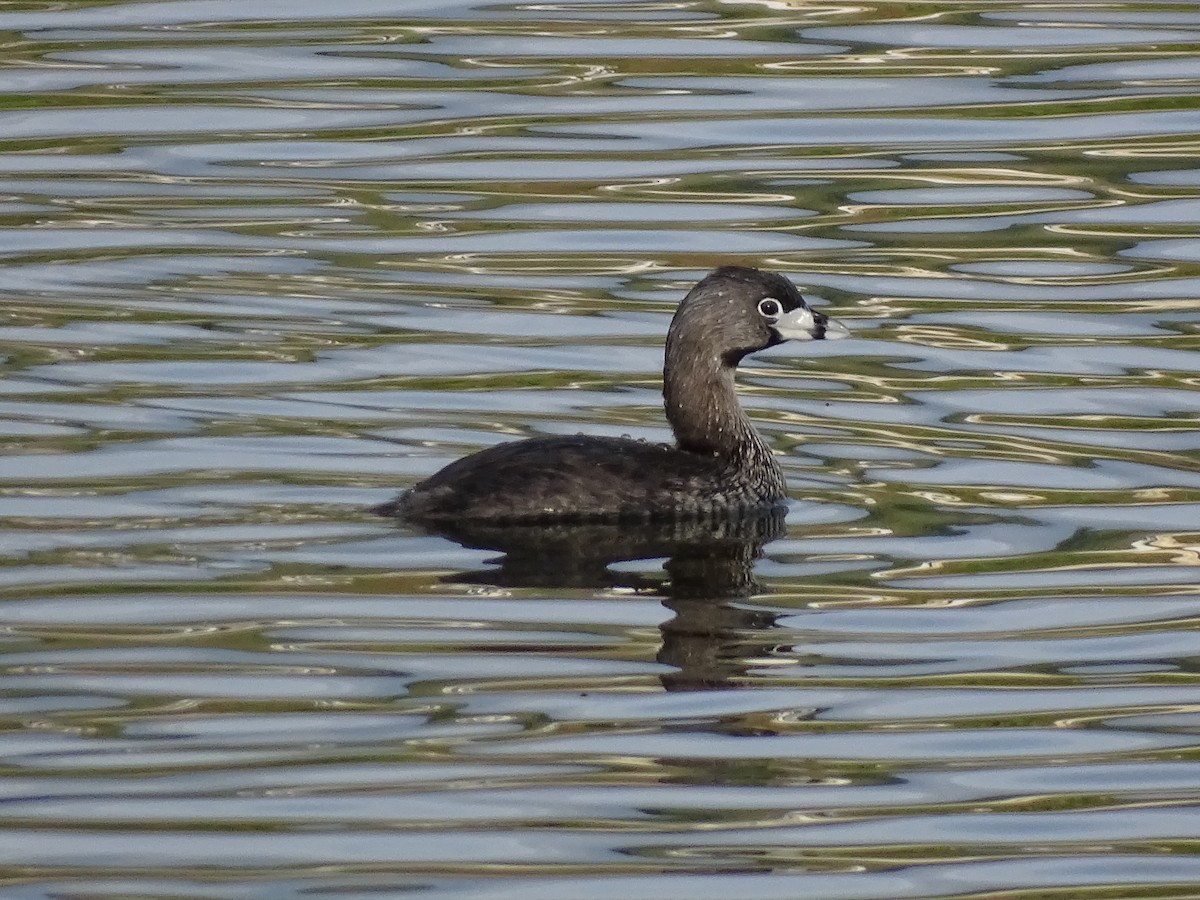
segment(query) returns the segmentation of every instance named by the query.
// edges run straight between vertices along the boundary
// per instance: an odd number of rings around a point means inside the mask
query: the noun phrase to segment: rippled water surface
[[[1200,14],[1193,3],[568,2],[564,4],[166,1],[5,5],[0,11],[0,292],[0,516],[0,891],[7,897],[354,897],[605,898],[1194,897],[1199,890],[1200,346]],[[742,398],[789,474],[788,521],[753,533],[506,535],[508,556],[370,516],[365,509],[464,453],[516,436],[582,432],[668,439],[659,397],[662,338],[675,303],[705,270],[730,261],[780,270],[856,332],[853,341],[773,348],[742,367]]]

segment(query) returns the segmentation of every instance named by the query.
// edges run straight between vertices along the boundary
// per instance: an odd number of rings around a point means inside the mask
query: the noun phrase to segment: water
[[[177,2],[6,6],[0,101],[0,264],[3,268],[0,495],[0,758],[0,886],[5,897],[790,897],[1186,897],[1199,891],[1196,624],[1200,617],[1200,314],[1199,17],[1190,3],[774,4],[572,2],[553,5]],[[749,532],[503,536],[457,542],[376,519],[363,510],[462,454],[514,436],[583,432],[666,439],[658,392],[662,337],[675,302],[705,270],[728,261],[779,269],[855,330],[855,340],[769,350],[743,367],[743,400],[785,465],[793,496],[787,519]]]

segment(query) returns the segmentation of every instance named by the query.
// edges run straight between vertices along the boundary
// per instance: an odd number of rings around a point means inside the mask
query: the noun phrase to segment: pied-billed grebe
[[[790,340],[834,339],[849,335],[845,327],[810,309],[793,284],[783,276],[743,267],[728,266],[717,269],[697,284],[680,303],[669,329],[665,348],[664,391],[666,414],[678,444],[673,446],[619,438],[577,435],[533,438],[494,446],[454,462],[376,510],[422,524],[480,519],[498,522],[638,521],[740,515],[780,506],[786,487],[783,471],[739,405],[734,388],[734,370],[744,355]]]

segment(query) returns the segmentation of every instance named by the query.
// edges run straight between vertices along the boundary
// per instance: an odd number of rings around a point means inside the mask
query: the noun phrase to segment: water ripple
[[[524,5],[166,1],[6,8],[7,53],[0,93],[0,260],[6,289],[0,343],[0,759],[0,886],[11,897],[215,896],[665,897],[1192,896],[1200,879],[1194,847],[1200,546],[1197,137],[1195,15],[1167,4],[941,6],[578,2]],[[679,296],[722,261],[778,268],[853,329],[857,340],[765,352],[742,368],[744,403],[784,465],[792,492],[785,531],[771,542],[625,545],[603,532],[542,547],[551,567],[378,520],[364,510],[463,453],[518,436],[577,432],[668,439],[659,398],[662,335]]]

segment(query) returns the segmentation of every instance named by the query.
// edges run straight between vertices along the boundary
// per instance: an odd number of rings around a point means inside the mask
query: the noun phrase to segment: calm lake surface
[[[1196,3],[459,2],[166,2],[5,3],[0,88],[0,561],[0,894],[15,898],[619,898],[1196,897],[1200,881],[1200,54]],[[365,510],[460,455],[517,436],[582,432],[669,439],[660,404],[661,343],[675,303],[705,271],[725,262],[779,269],[856,333],[851,341],[775,347],[742,367],[742,399],[789,474],[788,520],[752,534],[551,535],[506,556],[374,517]]]

